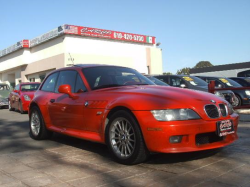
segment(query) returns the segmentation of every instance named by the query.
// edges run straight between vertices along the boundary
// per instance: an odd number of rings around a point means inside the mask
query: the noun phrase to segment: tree
[[[170,72],[164,72],[163,75],[172,75],[172,73]]]
[[[197,63],[193,68],[201,68],[214,66],[208,61],[201,61]]]
[[[179,70],[178,69],[176,74],[179,75],[181,74],[188,75],[190,74],[190,68],[188,67],[184,67],[186,68],[183,68]]]

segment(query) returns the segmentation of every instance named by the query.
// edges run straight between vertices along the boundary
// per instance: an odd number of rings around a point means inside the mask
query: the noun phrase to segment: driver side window
[[[62,85],[67,84],[71,86],[71,92],[74,92],[75,87],[75,83],[77,72],[73,70],[68,70],[66,71],[61,71],[59,75],[55,90],[56,93],[60,93],[58,92],[58,88]]]

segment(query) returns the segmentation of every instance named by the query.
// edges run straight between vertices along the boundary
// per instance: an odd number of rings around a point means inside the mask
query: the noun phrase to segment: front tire
[[[117,162],[128,165],[131,165],[140,163],[144,161],[148,158],[149,154],[149,153],[144,142],[144,140],[139,126],[136,120],[135,119],[129,112],[125,111],[119,111],[114,114],[110,118],[108,126],[107,126],[105,135],[106,137],[106,142],[108,146],[110,151],[114,157],[117,161]]]
[[[234,101],[233,107],[238,107],[242,105],[242,102],[240,96],[236,95],[235,96],[235,103]]]
[[[36,140],[40,140],[47,139],[51,137],[53,133],[46,128],[42,115],[39,108],[36,106],[35,106],[31,108],[29,124],[30,130],[30,134],[32,138]]]

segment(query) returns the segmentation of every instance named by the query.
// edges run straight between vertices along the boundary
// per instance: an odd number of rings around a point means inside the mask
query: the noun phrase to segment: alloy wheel
[[[130,122],[126,119],[122,117],[120,117],[113,121],[112,125],[111,123],[110,134],[110,138],[111,146],[115,153],[118,157],[124,159],[130,157],[133,153],[135,148],[136,142],[135,132],[133,127]]]
[[[31,129],[32,133],[36,136],[38,136],[39,133],[41,128],[41,124],[37,111],[34,111],[31,115]]]

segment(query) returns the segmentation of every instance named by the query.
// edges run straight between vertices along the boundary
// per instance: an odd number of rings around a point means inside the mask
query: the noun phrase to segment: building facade
[[[106,64],[123,66],[133,68],[142,73],[151,74],[162,74],[162,50],[156,46],[155,37],[121,32],[70,25],[63,25],[31,40],[23,40],[12,46],[0,51],[0,82],[4,82],[13,86],[21,82],[41,82],[48,73],[56,69],[77,64]]]

